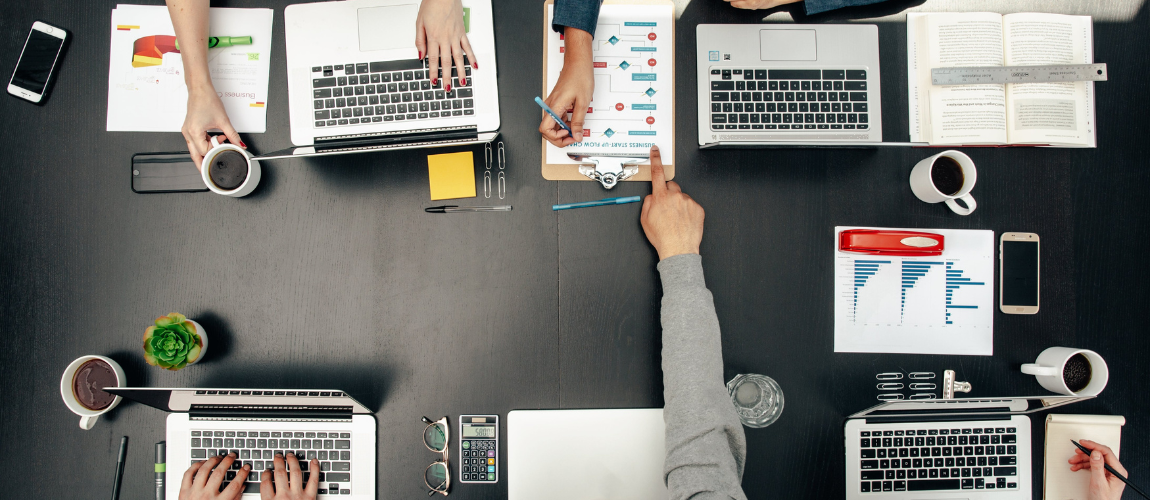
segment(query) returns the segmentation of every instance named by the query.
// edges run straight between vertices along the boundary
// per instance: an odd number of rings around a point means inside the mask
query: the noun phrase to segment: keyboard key
[[[332,482],[346,483],[350,481],[350,473],[334,472],[327,472],[326,477],[327,481]]]
[[[844,83],[844,89],[849,91],[854,90],[867,90],[867,85],[865,81],[848,81]]]
[[[335,78],[321,78],[319,79],[313,79],[313,88],[333,87],[336,86],[337,82]]]
[[[867,76],[865,70],[846,70],[845,75],[847,80],[866,80]]]
[[[911,480],[907,481],[907,491],[924,491],[947,490],[957,490],[961,488],[961,481],[958,479],[930,479],[924,480],[921,479],[917,480]]]
[[[849,92],[849,101],[867,101],[867,92]]]
[[[821,75],[820,70],[788,69],[772,69],[767,71],[769,79],[775,80],[779,79],[798,80],[808,80],[819,79]]]
[[[841,80],[845,78],[843,70],[822,70],[821,74],[821,78],[825,80]]]

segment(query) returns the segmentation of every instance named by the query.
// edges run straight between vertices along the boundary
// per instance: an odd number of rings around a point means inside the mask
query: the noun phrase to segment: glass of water
[[[755,428],[765,427],[775,422],[780,416],[784,406],[784,398],[779,384],[772,378],[758,374],[738,374],[727,383],[727,388],[737,412],[744,426]]]

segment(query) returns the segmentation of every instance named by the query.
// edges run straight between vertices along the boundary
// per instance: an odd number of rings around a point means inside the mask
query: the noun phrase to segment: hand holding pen
[[[1071,465],[1071,471],[1089,470],[1091,476],[1088,496],[1088,500],[1119,500],[1127,483],[1128,474],[1113,451],[1107,446],[1088,440],[1083,439],[1080,443],[1072,441],[1076,446],[1075,455],[1068,460]],[[1130,483],[1133,490],[1145,497],[1147,495]]]

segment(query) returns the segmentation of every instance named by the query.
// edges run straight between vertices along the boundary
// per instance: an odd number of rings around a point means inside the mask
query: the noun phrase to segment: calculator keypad
[[[461,442],[463,456],[460,466],[462,481],[467,482],[495,482],[497,477],[496,469],[498,462],[496,439],[469,439]]]

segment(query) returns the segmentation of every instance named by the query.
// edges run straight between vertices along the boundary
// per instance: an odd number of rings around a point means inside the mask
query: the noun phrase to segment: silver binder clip
[[[943,395],[942,399],[954,399],[954,393],[959,392],[968,393],[973,389],[969,382],[960,382],[955,380],[955,372],[952,370],[945,370],[944,373],[942,389],[943,391]]]
[[[630,155],[592,154],[567,153],[570,158],[580,163],[579,173],[593,180],[599,181],[604,188],[611,189],[619,182],[628,179],[639,172],[639,164],[649,161],[649,156]]]

